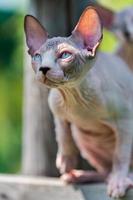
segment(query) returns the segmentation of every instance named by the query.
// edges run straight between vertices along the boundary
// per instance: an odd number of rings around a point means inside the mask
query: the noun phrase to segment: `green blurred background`
[[[24,9],[23,5],[20,5],[21,9],[19,9],[17,1],[13,0],[1,0],[0,3],[0,172],[6,173],[9,172],[13,173],[18,172],[20,168],[21,152],[21,143],[22,121],[22,90],[23,54],[23,21]],[[23,3],[21,2],[18,3],[21,4]]]
[[[23,83],[23,30],[23,17],[25,13],[26,4],[25,0],[18,1],[14,0],[0,0],[0,172],[5,173],[15,173],[20,171],[21,161],[21,144],[22,122],[22,109],[23,91],[22,87]],[[133,5],[133,0],[99,0],[102,4],[107,6],[115,10],[119,10],[128,5]],[[116,45],[116,42],[114,38],[111,34],[106,32],[104,35],[104,39],[101,48],[105,51],[112,51]]]

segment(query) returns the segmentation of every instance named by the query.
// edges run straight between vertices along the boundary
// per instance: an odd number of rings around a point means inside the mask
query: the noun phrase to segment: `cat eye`
[[[73,54],[67,51],[65,51],[61,53],[59,57],[61,59],[66,59],[71,57],[72,55]]]
[[[38,54],[35,54],[32,58],[34,62],[41,62],[42,60],[42,59],[41,55],[37,53]]]

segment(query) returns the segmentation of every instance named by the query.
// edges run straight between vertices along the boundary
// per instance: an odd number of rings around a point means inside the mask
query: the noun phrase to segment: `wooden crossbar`
[[[0,175],[0,200],[112,200],[106,194],[106,188],[105,184],[95,184],[75,185],[66,185],[56,178],[34,177],[23,176],[11,175]],[[130,190],[124,200],[133,200],[133,190]]]

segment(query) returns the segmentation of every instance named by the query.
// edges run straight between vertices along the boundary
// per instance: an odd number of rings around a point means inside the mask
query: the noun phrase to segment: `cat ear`
[[[39,49],[40,48],[42,44],[44,44],[48,37],[48,34],[46,30],[45,29],[36,18],[30,15],[26,15],[24,21],[24,28],[26,37],[26,41],[28,48],[29,46],[29,51],[28,51],[30,55],[33,55],[35,51]]]
[[[93,56],[95,55],[95,51],[98,46],[99,45],[102,38],[102,28],[100,19],[96,11],[93,7],[87,7],[81,16],[78,23],[72,33],[72,37],[74,37],[74,39],[78,40],[80,44],[82,41],[83,45],[83,48],[88,49],[86,50],[91,51]]]
[[[97,3],[96,5],[95,3],[95,8],[99,15],[102,21],[103,26],[107,29],[110,30],[112,29],[114,21],[114,18],[116,13],[110,9],[100,5]]]

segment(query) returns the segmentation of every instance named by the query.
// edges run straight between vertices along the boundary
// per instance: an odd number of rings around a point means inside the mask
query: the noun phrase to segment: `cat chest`
[[[107,113],[105,109],[104,107],[103,109],[102,105],[96,105],[95,103],[91,102],[92,103],[84,102],[80,102],[77,100],[78,101],[73,104],[68,104],[65,102],[63,106],[58,107],[58,113],[60,116],[61,117],[68,119],[67,120],[76,124],[84,124],[88,123],[88,121],[96,120],[105,118],[107,117]]]
[[[82,97],[76,93],[76,95],[71,95],[73,94],[69,93],[70,94],[64,97],[61,93],[56,90],[52,90],[52,94],[51,92],[49,99],[49,104],[51,109],[54,114],[55,115],[68,120],[69,121],[73,123],[80,123],[84,124],[85,123],[89,121],[87,120],[94,120],[107,118],[108,114],[106,108],[102,105],[103,104],[96,99],[97,98],[91,99],[86,99]]]

